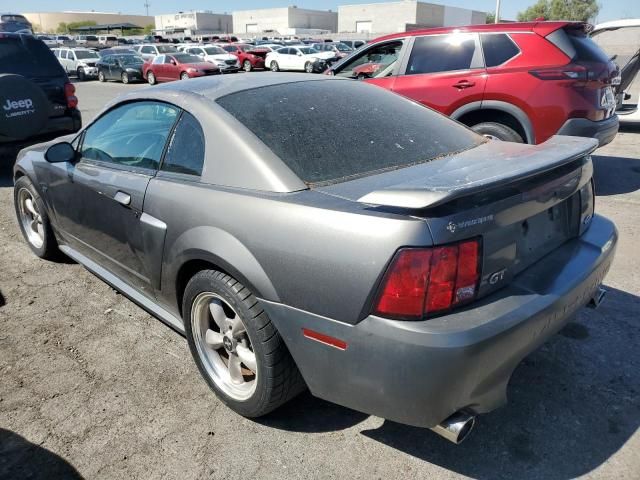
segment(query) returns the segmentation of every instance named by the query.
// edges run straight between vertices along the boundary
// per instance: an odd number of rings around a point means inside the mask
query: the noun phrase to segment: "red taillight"
[[[588,78],[588,72],[587,68],[581,65],[573,64],[567,64],[569,65],[547,68],[543,68],[529,71],[530,74],[542,80],[577,80],[586,81]]]
[[[378,315],[400,319],[420,319],[429,314],[440,313],[453,307],[467,303],[476,297],[480,274],[480,243],[478,238],[453,245],[425,249],[409,248],[399,250],[392,261],[383,279],[375,304],[374,313]]]
[[[78,104],[78,100],[75,94],[76,89],[74,85],[70,83],[65,83],[64,90],[68,108],[76,108]]]

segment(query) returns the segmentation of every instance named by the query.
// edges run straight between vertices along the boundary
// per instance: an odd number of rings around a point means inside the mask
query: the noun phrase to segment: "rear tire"
[[[106,80],[104,73],[101,71],[99,71],[98,76],[98,80],[101,82],[105,82]]]
[[[153,72],[148,72],[147,76],[147,80],[150,85],[155,85],[157,82],[155,75],[154,76]]]
[[[86,78],[84,70],[82,67],[79,67],[77,71],[77,76],[78,80],[82,82],[86,80]]]
[[[272,61],[270,64],[270,69],[272,72],[276,72],[280,71],[280,69],[278,64],[276,61]]]
[[[44,204],[38,192],[29,178],[25,176],[21,176],[15,183],[14,190],[14,205],[17,218],[20,228],[24,238],[31,249],[38,257],[45,259],[54,259],[59,253],[57,242]]]
[[[243,68],[245,72],[251,72],[252,69],[252,65],[250,61],[249,60],[245,60],[243,63]]]
[[[188,80],[190,79],[189,75],[185,72],[182,72],[180,76],[180,80]]]
[[[183,299],[183,315],[187,339],[191,352],[200,372],[209,386],[224,403],[240,415],[247,417],[258,417],[266,414],[280,406],[304,390],[305,384],[283,340],[252,292],[239,282],[225,273],[213,270],[204,270],[193,276],[186,286]],[[230,365],[239,365],[235,371]],[[240,327],[236,328],[238,319]]]
[[[123,72],[121,76],[122,83],[124,84],[128,84],[130,80],[129,79],[128,74],[125,72]]]
[[[484,122],[471,126],[472,130],[481,135],[503,141],[520,143],[524,143],[524,139],[514,130],[512,128],[500,123],[492,122]]]

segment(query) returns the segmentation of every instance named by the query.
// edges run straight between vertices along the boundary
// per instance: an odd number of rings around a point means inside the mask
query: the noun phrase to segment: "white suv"
[[[98,70],[95,63],[101,58],[95,51],[84,48],[76,48],[72,49],[66,48],[56,48],[52,50],[67,73],[76,75],[81,82],[89,78],[97,78]]]

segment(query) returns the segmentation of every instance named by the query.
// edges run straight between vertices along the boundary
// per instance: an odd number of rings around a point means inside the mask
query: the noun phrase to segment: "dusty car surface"
[[[598,143],[590,138],[556,137],[538,146],[488,140],[440,114],[400,96],[368,84],[323,76],[277,74],[203,78],[134,91],[114,102],[76,136],[22,150],[15,168],[15,205],[20,227],[31,249],[40,257],[51,258],[58,248],[185,336],[200,372],[221,401],[248,418],[267,414],[307,387],[318,397],[395,421],[431,428],[454,442],[462,441],[473,425],[475,416],[505,404],[507,382],[518,363],[561,327],[586,303],[601,301],[600,285],[613,259],[618,234],[612,222],[594,213],[591,152]]]

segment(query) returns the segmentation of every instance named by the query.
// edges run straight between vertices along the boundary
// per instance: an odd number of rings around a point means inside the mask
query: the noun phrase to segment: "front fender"
[[[175,300],[178,310],[176,290],[179,271],[189,261],[196,260],[207,261],[217,266],[250,288],[254,294],[261,298],[276,302],[280,301],[278,294],[259,262],[249,250],[235,237],[229,233],[219,228],[211,226],[200,226],[188,230],[181,234],[167,249],[165,256],[165,268],[163,268],[163,290]]]

